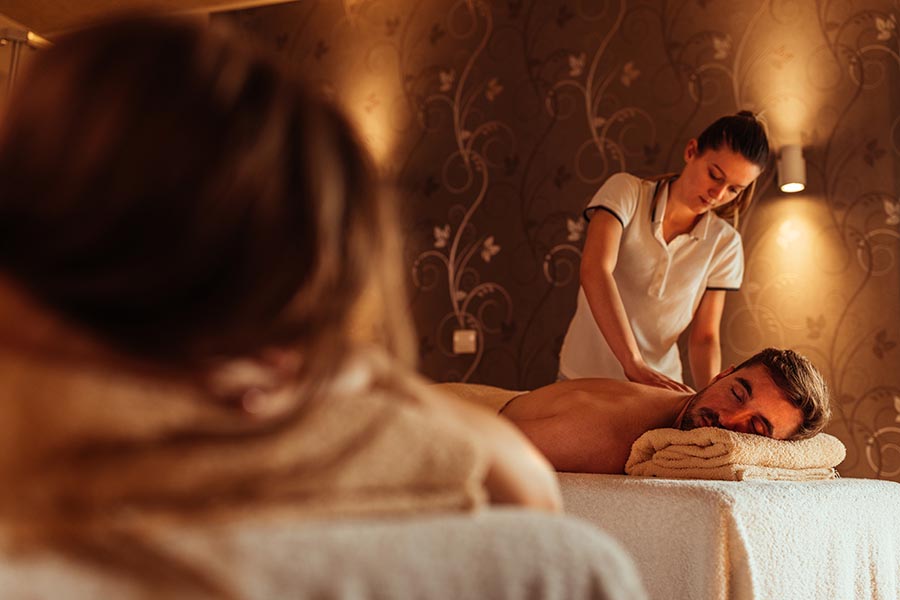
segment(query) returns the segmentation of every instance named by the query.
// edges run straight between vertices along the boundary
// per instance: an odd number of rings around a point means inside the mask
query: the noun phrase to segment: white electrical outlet
[[[477,352],[477,332],[473,329],[458,329],[453,332],[453,352],[456,354],[472,354]]]

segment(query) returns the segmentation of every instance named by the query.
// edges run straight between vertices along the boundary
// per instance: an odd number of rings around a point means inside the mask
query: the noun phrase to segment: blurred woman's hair
[[[219,427],[189,422],[157,438],[77,439],[76,449],[56,459],[55,467],[27,474],[49,493],[59,514],[39,514],[32,528],[75,555],[122,568],[160,588],[169,585],[158,573],[173,575],[176,585],[207,594],[228,596],[209,575],[158,552],[137,532],[72,533],[86,515],[113,514],[117,506],[96,500],[91,482],[112,478],[126,457],[187,457],[193,452],[214,459],[221,448],[253,449],[264,463],[266,444],[240,444],[317,433],[301,429],[310,409],[327,407],[325,392],[355,340],[350,329],[362,296],[376,306],[374,333],[400,362],[412,363],[412,334],[405,307],[395,209],[380,191],[373,165],[344,115],[311,92],[272,57],[228,35],[185,21],[132,19],[98,26],[66,37],[39,53],[11,96],[0,129],[0,270],[42,307],[122,356],[184,376],[184,382],[201,383],[201,398],[218,398],[206,374],[232,359],[263,358],[273,349],[296,350],[301,365],[286,383],[297,387],[296,404],[272,417]],[[209,502],[266,502],[267,478],[281,477],[284,471],[260,465],[258,472],[235,475],[225,468],[208,475],[216,490],[165,492],[160,481],[149,481],[156,493],[129,501],[193,514]],[[310,477],[330,464],[301,464],[291,475]],[[393,368],[385,368],[384,378],[393,379]]]
[[[400,358],[411,361],[411,335],[405,309],[394,211],[379,191],[373,166],[347,120],[334,107],[316,97],[272,57],[192,22],[134,20],[100,26],[68,36],[37,56],[30,74],[18,83],[0,127],[0,268],[22,284],[38,301],[127,354],[172,366],[195,367],[210,359],[255,356],[272,347],[300,349],[308,374],[334,365],[350,343],[347,321],[362,293],[373,294],[383,316],[378,324],[385,344]]]

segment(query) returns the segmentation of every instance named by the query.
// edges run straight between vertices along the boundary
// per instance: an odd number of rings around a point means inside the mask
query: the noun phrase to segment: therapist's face
[[[800,409],[789,401],[783,391],[777,386],[764,365],[756,364],[736,370],[732,367],[718,375],[709,386],[699,392],[692,398],[674,426],[685,431],[701,427],[716,427],[738,432],[756,434],[780,440],[788,439],[798,431],[803,421],[803,415]]]
[[[700,155],[697,146],[697,142],[694,138],[687,145],[684,156],[686,164],[680,177],[682,190],[681,199],[693,212],[700,214],[727,204],[732,201],[759,176],[761,169],[740,154],[733,151],[724,145],[719,149],[708,149]]]

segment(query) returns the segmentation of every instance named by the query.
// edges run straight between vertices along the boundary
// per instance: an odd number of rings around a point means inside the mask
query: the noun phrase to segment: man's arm
[[[460,400],[442,395],[441,399],[449,413],[448,417],[454,419],[463,428],[475,436],[477,443],[487,450],[489,464],[485,485],[491,502],[497,504],[512,504],[555,512],[562,511],[562,502],[558,482],[548,462],[532,444],[504,418],[498,416],[479,406]]]

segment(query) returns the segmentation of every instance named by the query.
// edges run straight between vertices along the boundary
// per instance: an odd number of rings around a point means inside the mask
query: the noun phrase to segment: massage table
[[[617,539],[635,562],[651,599],[743,600],[756,599],[787,600],[900,600],[900,483],[852,478],[813,482],[680,480],[630,476],[563,473],[559,474],[567,514],[584,519]]]
[[[527,597],[544,600],[642,600],[646,598],[630,559],[615,540],[575,518],[513,508],[488,508],[473,514],[425,514],[391,517],[310,521],[285,518],[256,519],[248,518],[209,524],[159,523],[152,529],[152,546],[205,574],[243,600],[301,599],[332,600],[483,600],[519,600]],[[3,547],[3,530],[0,526],[0,599],[23,600],[62,598],[69,600],[143,600],[159,598],[197,600],[196,589],[179,594],[160,594],[136,589],[114,569],[108,570],[46,550],[21,555]]]
[[[900,600],[900,483],[865,479],[841,479],[799,482],[750,480],[728,481],[566,473],[559,474],[566,512],[588,522],[616,538],[634,560],[651,600]],[[519,392],[476,384],[436,384],[444,392],[497,411]]]

